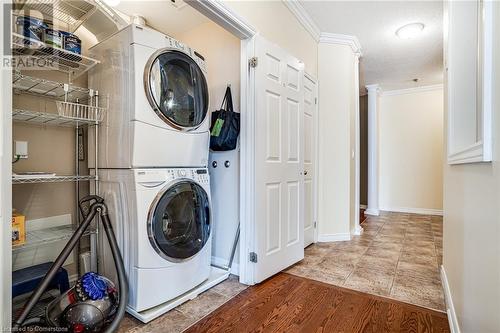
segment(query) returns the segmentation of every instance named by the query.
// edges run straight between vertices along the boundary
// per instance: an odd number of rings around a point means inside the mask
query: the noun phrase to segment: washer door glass
[[[210,213],[209,200],[207,194],[202,187],[195,183],[190,181],[181,181],[168,189],[161,197],[158,201],[151,219],[150,238],[155,248],[161,252],[160,254],[168,259],[184,259],[189,258],[198,253],[208,241],[210,233]]]
[[[172,124],[182,128],[196,128],[203,122],[207,114],[208,108],[208,90],[206,80],[201,70],[194,60],[185,54],[177,51],[168,51],[157,56],[154,60],[151,65],[149,77],[149,98],[153,108],[164,119]]]

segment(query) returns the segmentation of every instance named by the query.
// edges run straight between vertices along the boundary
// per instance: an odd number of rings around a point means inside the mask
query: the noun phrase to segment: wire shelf
[[[83,88],[58,82],[39,78],[22,74],[16,70],[13,75],[12,85],[15,93],[18,94],[28,94],[60,100],[66,100],[70,102],[81,101],[79,102],[87,101],[91,93],[91,90],[87,88]],[[65,86],[67,90],[66,93]]]
[[[75,118],[62,116],[58,114],[52,113],[37,112],[28,110],[14,109],[12,112],[12,120],[15,122],[21,122],[28,123],[36,125],[45,126],[52,126],[73,127],[85,125],[95,125],[99,123],[99,120],[94,120],[82,118]]]
[[[44,177],[26,177],[12,176],[12,184],[22,184],[45,183],[66,182],[79,181],[89,181],[97,179],[94,175],[82,175],[78,176],[74,175],[54,175],[56,176]]]
[[[18,245],[12,245],[12,251],[15,252],[30,249],[40,246],[49,244],[64,240],[68,240],[72,236],[76,229],[76,226],[72,225],[62,225],[64,226],[59,226],[40,229],[26,232],[26,239],[25,243]],[[87,230],[84,234],[84,236],[95,234],[95,230]]]
[[[72,78],[76,78],[86,72],[99,63],[99,61],[85,56],[62,49],[52,47],[38,40],[28,38],[22,35],[16,33],[12,33],[12,52],[14,56],[20,58],[14,62],[18,69],[44,69],[55,70],[72,75]]]
[[[28,9],[38,11],[42,13],[44,17],[44,21],[54,24],[65,24],[70,32],[74,32],[81,24],[97,10],[97,8],[91,1],[85,0],[72,1],[54,0],[25,0],[20,3],[19,7],[21,10]]]

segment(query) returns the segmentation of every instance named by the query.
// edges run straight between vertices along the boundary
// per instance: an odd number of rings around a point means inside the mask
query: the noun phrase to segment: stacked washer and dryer
[[[131,25],[91,48],[91,55],[101,61],[90,73],[89,84],[110,97],[109,111],[99,133],[99,192],[105,199],[110,208],[111,217],[126,266],[130,287],[128,311],[143,321],[147,321],[169,309],[170,304],[154,311],[155,315],[144,316],[139,314],[174,300],[206,281],[211,271],[211,209],[209,176],[207,169],[209,146],[208,90],[206,79],[206,67],[202,56],[190,48],[164,34],[143,26]],[[99,267],[102,274],[113,277],[112,258],[106,243],[102,242],[99,249]],[[95,140],[89,132],[89,140]]]

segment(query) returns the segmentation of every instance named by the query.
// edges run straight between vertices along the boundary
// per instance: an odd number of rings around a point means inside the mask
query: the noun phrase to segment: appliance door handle
[[[147,188],[152,188],[160,186],[166,183],[166,181],[153,181],[149,182],[139,182],[137,183]]]

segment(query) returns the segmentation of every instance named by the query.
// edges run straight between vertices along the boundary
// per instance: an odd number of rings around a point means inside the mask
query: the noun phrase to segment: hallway
[[[351,241],[328,243],[316,243],[305,249],[305,259],[285,271],[285,272],[331,284],[386,297],[421,306],[441,311],[445,311],[444,299],[439,270],[442,260],[442,217],[438,216],[421,215],[387,212],[381,212],[381,216],[375,217],[369,216],[362,225],[364,230],[362,236],[354,236]]]

